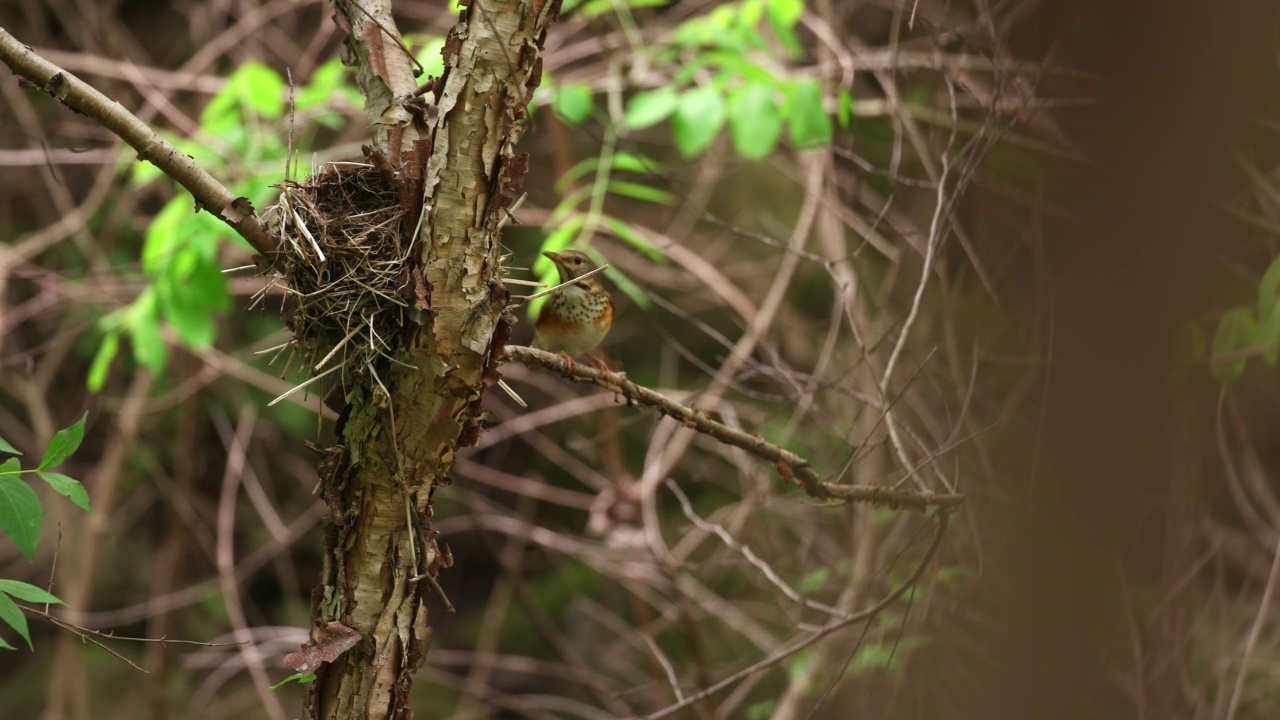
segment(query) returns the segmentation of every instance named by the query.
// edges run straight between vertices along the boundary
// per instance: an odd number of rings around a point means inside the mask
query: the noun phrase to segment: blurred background
[[[936,513],[819,504],[783,482],[777,469],[608,394],[511,363],[502,368],[528,409],[495,392],[485,399],[494,421],[436,497],[435,524],[455,561],[439,580],[457,613],[433,606],[434,640],[413,692],[419,718],[616,718],[658,713],[737,673],[729,687],[671,712],[689,718],[1274,718],[1280,709],[1280,612],[1274,591],[1280,524],[1277,355],[1280,351],[1280,61],[1277,10],[1261,0],[1220,7],[1107,2],[826,0],[569,0],[547,41],[543,80],[529,111],[527,196],[504,233],[511,279],[546,278],[538,252],[576,246],[606,261],[618,316],[603,351],[631,379],[799,453],[829,480],[966,495],[932,563],[900,600],[805,645],[817,629],[872,606],[911,579],[939,527]],[[60,470],[87,486],[91,515],[39,484],[45,519],[34,562],[0,539],[0,576],[49,589],[70,607],[48,609],[71,630],[28,612],[34,649],[2,627],[0,718],[300,718],[303,693],[281,658],[305,641],[327,507],[314,496],[316,455],[303,444],[333,442],[333,417],[314,392],[267,404],[305,379],[290,361],[279,290],[253,271],[247,247],[107,131],[0,71],[0,435],[32,463],[57,431],[88,412],[84,444]],[[0,27],[139,115],[259,210],[272,204],[292,148],[299,181],[327,162],[361,162],[368,129],[327,3],[305,0],[12,2],[0,6]],[[427,75],[439,74],[439,49],[459,10],[441,3],[396,2],[397,22]],[[533,334],[524,309],[513,343]]]

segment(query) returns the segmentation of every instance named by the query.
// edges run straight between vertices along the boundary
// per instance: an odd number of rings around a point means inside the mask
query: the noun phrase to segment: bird
[[[607,364],[600,358],[589,354],[598,347],[610,330],[614,314],[613,300],[596,274],[574,284],[565,286],[553,292],[542,308],[535,324],[534,347],[562,355],[573,366],[572,356],[585,355],[592,364],[607,370]],[[595,262],[585,253],[573,249],[560,252],[547,252],[541,253],[555,264],[561,283],[567,283],[597,269]]]

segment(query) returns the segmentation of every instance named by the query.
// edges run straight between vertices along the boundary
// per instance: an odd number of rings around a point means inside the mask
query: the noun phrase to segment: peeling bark
[[[375,143],[370,152],[394,174],[405,209],[402,232],[415,234],[419,252],[411,272],[418,311],[399,336],[395,360],[378,369],[370,381],[351,387],[339,426],[342,447],[330,451],[322,463],[322,494],[333,510],[327,531],[325,573],[313,596],[313,628],[336,621],[361,633],[363,640],[319,670],[309,709],[315,718],[407,718],[413,715],[408,702],[412,677],[423,661],[430,636],[427,607],[435,574],[449,563],[431,528],[433,492],[446,484],[460,440],[475,442],[478,404],[496,330],[503,328],[507,294],[501,283],[499,222],[528,159],[513,152],[529,97],[540,76],[539,54],[546,31],[558,13],[559,0],[487,0],[464,10],[445,47],[445,73],[434,85],[437,111],[433,128],[426,125],[427,110],[385,2],[334,0],[339,27],[347,33],[347,59],[356,66]]]

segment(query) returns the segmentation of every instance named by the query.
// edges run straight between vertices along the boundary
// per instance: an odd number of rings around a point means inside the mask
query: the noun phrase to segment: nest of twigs
[[[409,281],[413,231],[401,232],[402,209],[396,185],[387,174],[367,164],[334,163],[301,182],[285,181],[277,204],[268,210],[267,219],[279,237],[272,267],[276,272],[262,296],[281,286],[287,295],[285,318],[294,333],[289,363],[300,360],[299,370],[314,380],[340,369],[343,381],[367,372],[376,378],[377,368],[389,361],[396,349],[394,344],[412,303],[404,294]]]

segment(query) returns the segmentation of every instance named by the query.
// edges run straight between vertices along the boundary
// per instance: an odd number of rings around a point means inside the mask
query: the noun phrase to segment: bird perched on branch
[[[611,328],[614,311],[612,299],[596,274],[553,292],[541,310],[535,326],[534,347],[561,354],[573,365],[572,356],[585,355],[588,360],[602,369],[609,369],[603,359],[590,354],[603,340]],[[566,283],[597,269],[597,265],[584,253],[572,249],[558,253],[546,251],[542,254],[555,264],[561,283]]]

